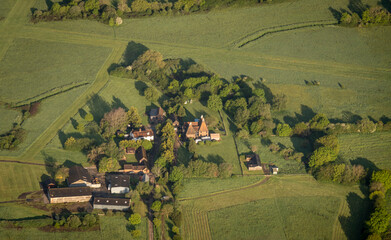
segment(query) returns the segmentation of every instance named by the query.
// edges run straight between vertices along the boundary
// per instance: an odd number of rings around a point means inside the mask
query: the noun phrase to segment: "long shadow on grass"
[[[339,220],[341,224],[343,230],[345,234],[348,239],[360,239],[364,229],[364,223],[366,219],[368,213],[369,207],[369,203],[368,199],[363,199],[355,193],[351,192],[347,195],[346,200],[349,206],[350,216],[339,216]]]
[[[373,171],[377,171],[381,170],[376,166],[376,164],[366,158],[360,157],[359,157],[354,160],[352,160],[350,161],[352,165],[362,165],[366,170],[367,168],[368,172],[367,176],[372,176]]]
[[[110,111],[111,109],[111,107],[109,103],[105,101],[102,97],[96,94],[94,94],[87,103],[88,109],[89,107],[90,112],[93,116],[95,121],[99,124],[105,113]]]
[[[145,45],[132,41],[130,42],[129,42],[123,55],[123,61],[122,65],[127,66],[133,63],[134,59],[135,60],[141,55],[149,49],[145,46]]]
[[[367,9],[369,8],[369,5],[365,4],[365,6],[361,0],[350,0],[348,6],[349,10],[354,13],[356,13],[361,17],[362,17],[362,13]]]
[[[305,105],[301,105],[301,113],[295,113],[295,115],[294,117],[290,116],[285,116],[283,119],[285,123],[287,123],[292,126],[300,122],[307,122],[315,116],[316,114],[311,107]]]

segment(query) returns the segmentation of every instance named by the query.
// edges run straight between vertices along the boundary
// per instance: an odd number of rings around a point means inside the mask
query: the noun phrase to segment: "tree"
[[[73,228],[77,228],[82,224],[78,216],[74,215],[72,215],[67,219],[68,225],[69,227]]]
[[[382,208],[378,208],[371,214],[370,219],[370,220],[366,222],[370,231],[373,233],[377,233],[379,234],[383,233],[387,230],[389,223],[389,222],[391,219],[391,215],[389,214],[388,213],[386,209]]]
[[[109,158],[105,157],[99,161],[99,172],[113,172],[119,170],[121,168],[117,160],[112,158]]]
[[[293,134],[296,135],[304,137],[308,136],[310,134],[309,127],[306,123],[302,122],[296,124],[293,130]]]
[[[131,233],[132,237],[135,239],[137,239],[141,237],[141,230],[137,229],[136,230],[132,230]]]
[[[358,121],[356,125],[359,131],[363,133],[372,133],[376,131],[376,124],[372,121],[367,118],[366,118]]]
[[[233,169],[232,165],[227,163],[222,163],[218,166],[219,172],[219,177],[222,178],[226,178],[231,177],[232,173],[232,169]]]
[[[249,134],[247,130],[243,129],[239,130],[236,134],[237,137],[241,139],[247,139],[249,136]]]
[[[180,227],[182,222],[182,215],[181,211],[180,211],[177,209],[175,209],[173,213],[170,216],[171,220],[173,221],[176,226]]]
[[[129,217],[129,221],[132,225],[136,226],[134,225],[139,225],[141,222],[141,215],[139,213],[135,213],[133,214]]]
[[[208,100],[207,103],[208,108],[209,108],[214,111],[219,111],[223,108],[223,104],[221,98],[217,95],[211,95]]]
[[[88,158],[90,163],[94,163],[98,162],[104,153],[104,150],[102,146],[96,146],[98,147],[93,147],[89,152],[87,155],[87,159]]]
[[[190,88],[186,88],[184,91],[184,96],[188,98],[189,99],[193,98],[194,94],[193,95],[193,90]]]
[[[196,144],[193,138],[190,138],[189,141],[188,147],[188,151],[191,153],[195,153],[196,151]]]
[[[244,126],[247,122],[249,118],[250,114],[249,110],[246,108],[238,108],[236,112],[235,113],[234,117],[235,123],[241,126]]]
[[[152,168],[151,172],[157,177],[161,177],[162,175],[162,167],[157,165],[154,165]]]
[[[383,184],[384,192],[388,192],[386,191],[391,188],[391,170],[380,170],[382,171],[377,171],[372,174],[372,178],[371,179],[372,182],[378,182]]]
[[[178,118],[179,117],[185,117],[186,116],[186,112],[185,108],[181,105],[180,105],[177,111]]]
[[[84,120],[88,122],[90,122],[94,121],[94,118],[92,114],[90,113],[89,113],[85,115]]]
[[[86,12],[92,12],[95,16],[97,12],[98,11],[100,6],[99,5],[99,0],[87,0],[85,3],[84,8]]]
[[[172,182],[177,182],[182,181],[183,177],[183,173],[179,167],[175,166],[174,166],[169,176],[169,181]]]
[[[325,114],[322,114],[320,113],[316,115],[309,121],[309,124],[310,128],[314,130],[321,131],[325,129],[329,124],[330,123],[328,119]]]
[[[144,95],[149,101],[153,102],[157,100],[158,98],[158,91],[156,89],[152,87],[149,87],[144,90]]]
[[[142,142],[142,146],[146,151],[147,149],[147,151],[152,149],[153,147],[153,146],[152,142],[147,140],[143,140]]]
[[[135,214],[136,213],[140,214],[141,217],[145,217],[148,211],[146,204],[142,201],[136,201],[138,202],[134,202],[134,204],[132,208],[132,210]]]
[[[68,177],[69,175],[69,168],[65,167],[62,167],[58,169],[55,174],[54,178],[58,185],[62,185]]]
[[[136,188],[137,191],[142,195],[149,195],[153,189],[153,186],[148,182],[139,182]]]
[[[263,121],[260,119],[251,123],[250,128],[251,134],[255,135],[259,133],[260,133],[260,132],[264,127]]]
[[[154,201],[151,207],[151,211],[152,210],[155,212],[159,212],[161,208],[161,202],[159,201]]]
[[[136,107],[131,106],[127,113],[127,122],[134,128],[138,128],[142,126],[142,123],[141,118]]]
[[[272,105],[273,109],[280,110],[278,111],[282,110],[286,108],[287,100],[287,99],[286,95],[282,94],[278,94],[274,96],[273,95]]]
[[[155,218],[154,217],[153,222],[156,227],[160,227],[161,223],[161,220],[157,218]]]
[[[321,166],[326,163],[329,162],[335,161],[335,160],[337,157],[337,155],[334,150],[331,149],[326,147],[320,147],[313,152],[309,160],[309,166],[312,167],[317,167]]]
[[[88,214],[84,216],[83,221],[83,225],[90,227],[94,225],[95,224],[97,220],[95,216],[92,214]]]
[[[334,150],[337,155],[339,153],[340,145],[339,147],[338,137],[335,135],[326,135],[316,140],[314,146],[316,148],[322,147],[327,147]]]
[[[283,124],[279,123],[277,126],[276,132],[278,136],[280,136],[287,137],[292,135],[292,131],[291,127],[287,124]]]
[[[127,127],[128,121],[128,116],[124,109],[122,108],[117,108],[105,114],[100,123],[100,126],[103,131],[103,136],[107,138],[113,135],[114,135],[117,130],[125,131]]]

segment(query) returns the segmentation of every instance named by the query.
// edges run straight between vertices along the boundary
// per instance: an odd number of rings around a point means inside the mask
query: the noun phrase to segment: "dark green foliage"
[[[137,213],[132,214],[129,218],[129,221],[132,225],[136,226],[134,225],[139,225],[141,222],[141,215]]]
[[[148,100],[153,102],[157,100],[159,95],[157,90],[156,89],[152,87],[149,87],[144,90],[144,95]]]
[[[153,186],[148,182],[139,182],[136,188],[136,189],[139,193],[139,194],[144,196],[148,195],[152,192],[153,188]]]
[[[94,225],[95,224],[97,220],[95,216],[92,214],[88,214],[84,216],[83,219],[83,225],[90,227]]]
[[[314,144],[314,148],[325,147],[327,147],[335,151],[336,155],[337,154],[339,153],[340,145],[339,147],[338,137],[335,135],[326,135],[316,140]]]
[[[226,178],[231,177],[232,173],[232,165],[227,163],[222,163],[218,166],[219,176],[221,178]]]
[[[316,179],[326,181],[332,181],[338,183],[343,183],[347,184],[356,183],[363,179],[366,175],[366,172],[363,166],[359,165],[353,165],[353,166],[342,164],[328,164],[320,167],[318,171],[317,170],[315,174]]]
[[[361,19],[360,17],[357,13],[353,13],[351,14],[347,12],[342,13],[341,17],[339,21],[340,24],[346,26],[362,26],[383,25],[389,25],[391,22],[391,14],[385,9],[381,7],[371,7],[373,8],[366,9],[362,14]]]
[[[178,167],[176,166],[175,165],[169,175],[169,181],[175,183],[173,182],[178,182],[182,181],[183,177],[184,177],[183,174],[182,170]]]
[[[154,201],[152,205],[151,206],[151,210],[153,210],[154,212],[158,212],[162,209],[161,208],[162,205],[160,201]]]
[[[93,140],[89,138],[82,138],[76,139],[72,137],[69,137],[64,144],[64,149],[73,151],[77,151],[86,150],[90,148],[93,143]]]
[[[221,98],[217,95],[211,95],[208,100],[207,104],[208,108],[209,108],[214,111],[218,111],[222,110],[223,106],[223,104]]]
[[[276,110],[282,110],[286,108],[287,100],[287,99],[286,95],[282,94],[278,94],[274,96],[273,97],[272,104],[272,108]]]
[[[310,130],[308,125],[306,123],[302,122],[296,124],[293,130],[293,135],[297,135],[303,137],[305,137],[309,135],[310,134]]]
[[[195,153],[196,151],[196,144],[193,138],[190,138],[189,140],[188,147],[188,151],[191,153]]]
[[[326,163],[331,162],[336,160],[337,156],[337,155],[334,150],[326,147],[320,147],[313,152],[309,160],[309,163],[308,163],[310,167],[316,167],[314,168],[321,166]]]
[[[365,223],[367,224],[370,231],[370,232],[380,234],[385,232],[386,231],[387,231],[389,224],[390,219],[391,221],[391,216],[387,211],[386,209],[382,208],[378,208],[370,215],[370,219]]]
[[[78,228],[82,224],[79,217],[76,215],[71,215],[67,220],[68,226],[72,228]]]
[[[236,135],[238,138],[243,139],[247,139],[249,137],[249,133],[246,129],[242,129],[238,131]]]
[[[326,115],[320,113],[316,115],[309,121],[309,125],[312,130],[321,131],[325,129],[328,125],[330,123]]]
[[[0,135],[0,150],[12,150],[16,148],[19,144],[23,142],[24,138],[25,138],[26,132],[25,130],[19,127],[14,127],[13,129],[6,133],[2,135]]]
[[[174,209],[174,211],[170,216],[171,220],[173,221],[176,226],[180,227],[182,222],[182,215],[181,211],[177,210],[179,209]]]

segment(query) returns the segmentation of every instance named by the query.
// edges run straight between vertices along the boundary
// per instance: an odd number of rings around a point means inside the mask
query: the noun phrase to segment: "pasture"
[[[43,175],[48,175],[45,167],[41,166],[27,165],[15,163],[8,163],[2,162],[0,169],[0,201],[6,201],[13,200],[17,199],[19,195],[25,192],[36,191],[40,190],[40,186],[39,184]]]
[[[353,164],[360,164],[367,168],[371,170],[387,169],[391,169],[391,132],[374,132],[376,133],[368,134],[357,133],[355,134],[347,134],[339,135],[338,137],[340,144],[340,154],[345,160],[349,160]]]
[[[257,176],[246,176],[242,177],[238,176],[233,177],[224,179],[206,179],[200,178],[184,179],[184,186],[183,190],[179,193],[179,199],[197,197],[205,195],[212,194],[218,192],[223,192],[228,190],[235,189],[257,183],[263,179],[263,177]]]
[[[307,175],[298,175],[294,176],[284,176],[272,177],[264,184],[215,195],[181,201],[185,216],[184,221],[185,239],[201,239],[198,237],[210,234],[210,239],[253,239],[257,236],[262,236],[266,239],[295,239],[299,238],[314,239],[356,239],[362,234],[359,226],[363,226],[369,202],[365,198],[358,186],[343,186],[317,182],[311,177]],[[237,228],[238,224],[242,228]]]

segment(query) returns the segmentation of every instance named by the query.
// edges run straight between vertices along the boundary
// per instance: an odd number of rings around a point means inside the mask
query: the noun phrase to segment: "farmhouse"
[[[248,169],[250,171],[262,170],[261,162],[258,154],[252,154],[254,155],[250,155],[246,156],[246,160]]]
[[[136,151],[136,158],[139,164],[146,164],[148,161],[146,151],[144,147],[140,146]]]
[[[121,174],[111,174],[109,177],[110,185],[109,183],[108,190],[110,190],[112,194],[119,194],[128,193],[129,191],[130,180],[130,176],[129,175]]]
[[[144,140],[144,139],[149,141],[153,141],[154,139],[154,132],[150,129],[141,130],[141,128],[137,130],[132,130],[134,131],[130,132],[129,136],[135,140]]]
[[[65,188],[52,188],[48,189],[48,194],[47,194],[49,202],[52,203],[57,203],[76,202],[86,202],[90,201],[92,197],[92,193],[90,188],[88,187],[67,187]]]
[[[127,164],[124,164],[124,167],[123,172],[139,173],[141,172],[145,174],[149,173],[149,169],[144,165]]]
[[[151,110],[149,116],[150,114],[150,122],[155,123],[160,123],[164,121],[166,114],[166,113],[160,106],[159,108],[153,109]]]
[[[124,211],[129,209],[130,204],[131,200],[126,198],[106,198],[96,197],[94,198],[93,207],[95,209],[100,209],[117,210]]]
[[[208,129],[207,125],[203,116],[201,116],[200,120],[196,119],[192,122],[187,122],[184,124],[184,128],[186,133],[186,138],[193,138],[195,141],[197,143],[201,141],[219,141],[221,140],[220,135],[219,133],[210,133]]]

